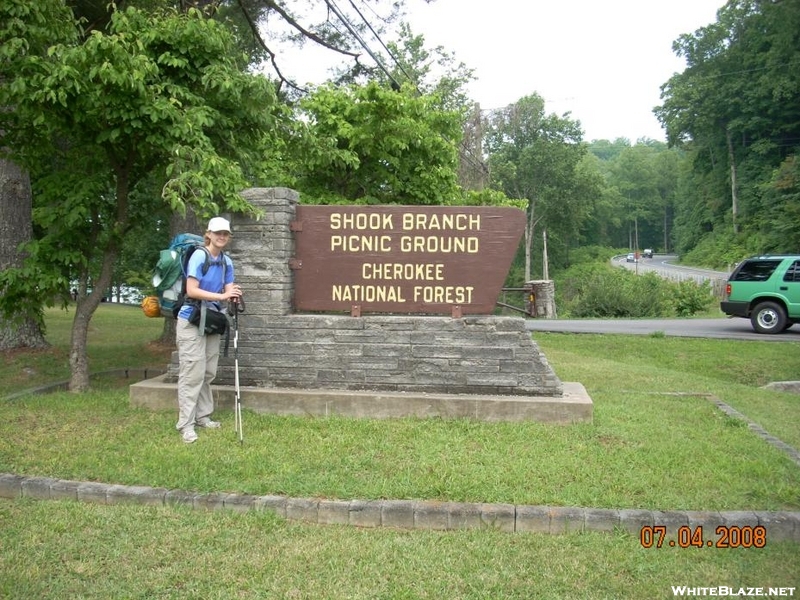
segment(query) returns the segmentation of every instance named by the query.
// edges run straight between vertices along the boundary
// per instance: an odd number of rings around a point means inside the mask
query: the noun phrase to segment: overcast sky
[[[660,104],[660,88],[674,73],[684,71],[685,63],[672,52],[672,44],[682,33],[691,33],[716,21],[716,12],[726,0],[438,0],[428,5],[422,0],[405,0],[413,33],[424,36],[428,49],[441,46],[474,71],[477,80],[469,86],[470,97],[485,109],[501,108],[535,92],[544,98],[546,113],[570,113],[572,119],[581,121],[585,140],[627,138],[633,143],[644,137],[664,141],[666,137],[651,109]],[[287,71],[301,84],[323,82],[329,75],[332,54],[307,44],[302,50],[281,48],[279,60],[291,66]],[[347,1],[336,2],[355,22],[359,19]],[[366,18],[375,17],[359,2],[355,3]],[[378,41],[368,40],[374,51],[382,50]]]
[[[581,122],[587,140],[626,137],[632,142],[643,137],[664,141],[664,133],[651,109],[661,103],[660,88],[674,73],[683,71],[685,63],[672,52],[672,43],[680,34],[689,33],[716,21],[716,11],[725,4],[723,0],[439,0],[429,5],[420,0],[407,0],[413,33],[424,35],[427,47],[442,46],[475,71],[477,79],[469,88],[472,97],[484,109],[503,107],[534,91],[544,98],[546,112],[560,114],[569,111],[572,118]]]

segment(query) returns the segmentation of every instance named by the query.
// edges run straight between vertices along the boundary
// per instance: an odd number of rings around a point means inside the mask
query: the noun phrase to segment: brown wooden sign
[[[525,223],[525,212],[511,207],[340,206],[305,206],[299,205],[293,225],[296,245],[294,306],[296,310],[401,313],[439,314],[491,314],[519,244]]]

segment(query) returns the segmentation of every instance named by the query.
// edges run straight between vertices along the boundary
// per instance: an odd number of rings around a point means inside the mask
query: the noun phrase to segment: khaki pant
[[[211,383],[216,375],[220,349],[220,335],[201,335],[198,327],[191,324],[185,319],[179,318],[176,325],[176,338],[179,354],[178,402],[179,416],[176,428],[181,432],[194,428],[197,422],[208,419],[214,410],[214,404],[211,389]]]

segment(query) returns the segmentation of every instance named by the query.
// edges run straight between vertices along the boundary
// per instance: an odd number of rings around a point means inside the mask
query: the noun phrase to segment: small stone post
[[[526,288],[528,288],[529,299],[528,303],[531,316],[538,318],[544,318],[553,319],[557,318],[555,299],[554,281],[550,280],[534,280],[526,282]]]

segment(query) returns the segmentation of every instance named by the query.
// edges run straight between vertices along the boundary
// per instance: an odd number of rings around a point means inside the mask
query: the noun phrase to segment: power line
[[[696,73],[699,79],[714,79],[731,76],[752,73],[769,70],[773,70],[777,68],[793,66],[798,63],[800,59],[797,59],[775,65],[767,65],[760,67],[755,67],[746,69],[736,70],[718,73]],[[694,69],[699,69],[713,63],[713,61],[704,61],[687,67],[684,73],[690,72]]]
[[[392,83],[392,87],[395,91],[399,91],[400,85],[375,55],[368,47],[366,43],[356,31],[354,27],[350,21],[346,19],[338,8],[332,5],[333,0],[326,0],[326,3],[336,15],[341,20],[363,48],[368,52],[378,65],[389,78]],[[353,0],[349,0],[350,4],[378,42],[380,43],[394,63],[406,77],[409,82],[413,85],[418,95],[422,95],[417,83],[408,73],[398,59],[389,49],[364,15],[353,2]],[[466,152],[460,143],[456,149],[462,160],[473,168],[485,172],[486,168],[485,164],[476,159]],[[452,145],[453,142],[448,137],[442,134],[443,139]]]
[[[360,35],[355,28],[336,5],[334,0],[325,0],[326,4],[345,26],[351,34],[372,58],[378,66],[386,75],[392,83],[393,89],[399,90],[400,86],[388,69],[384,66],[382,62],[372,51]]]
[[[367,19],[364,16],[355,4],[353,0],[348,0],[353,8],[372,33],[374,37],[381,45],[400,70],[401,70],[406,77],[408,81],[413,82],[416,88],[416,83],[406,71],[403,66],[386,45]],[[419,89],[416,90],[419,94]]]
[[[393,90],[399,91],[401,86],[374,52],[370,48],[353,25],[344,15],[333,0],[325,0],[326,4],[380,68],[390,80]],[[349,0],[350,4],[356,11],[361,19],[372,33],[372,34],[386,51],[394,63],[403,73],[416,89],[417,93],[421,95],[418,85],[408,74],[399,60],[395,57],[363,14],[354,4],[353,0]],[[456,148],[462,159],[473,167],[485,172],[486,166],[465,152],[460,143]],[[452,140],[443,135],[442,136],[447,142],[452,144]]]

